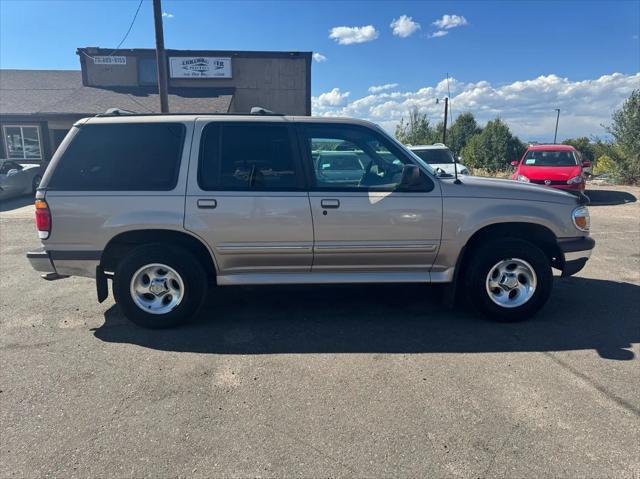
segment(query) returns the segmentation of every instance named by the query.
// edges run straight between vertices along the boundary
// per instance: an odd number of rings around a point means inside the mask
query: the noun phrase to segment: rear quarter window
[[[105,124],[83,125],[59,160],[48,184],[48,188],[58,190],[89,191],[170,191],[176,186],[185,135],[185,126],[180,123],[128,123],[126,124]]]

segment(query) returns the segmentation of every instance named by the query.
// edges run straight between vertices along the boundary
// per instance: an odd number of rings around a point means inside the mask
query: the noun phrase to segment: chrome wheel
[[[133,274],[130,285],[130,291],[131,297],[136,305],[145,312],[153,314],[165,314],[176,308],[180,303],[184,296],[184,283],[180,275],[172,268],[163,264],[156,263],[143,266]]]
[[[529,301],[534,294],[537,284],[537,277],[535,271],[531,265],[523,260],[515,258],[510,258],[502,260],[494,265],[489,271],[486,278],[486,289],[487,293],[493,302],[501,307],[510,308],[514,308],[522,305]]]

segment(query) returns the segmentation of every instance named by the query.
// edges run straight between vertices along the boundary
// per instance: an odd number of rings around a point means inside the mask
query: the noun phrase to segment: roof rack
[[[96,114],[95,117],[129,116],[150,116],[171,115],[175,116],[182,115],[210,115],[233,116],[245,116],[249,115],[272,116],[286,116],[282,113],[277,113],[262,107],[252,107],[250,112],[189,112],[171,113],[149,112],[142,113],[116,108],[109,108],[103,113]]]

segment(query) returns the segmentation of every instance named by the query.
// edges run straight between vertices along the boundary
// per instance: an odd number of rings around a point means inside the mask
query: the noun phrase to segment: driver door
[[[309,175],[310,200],[314,229],[313,272],[424,272],[426,278],[438,251],[441,235],[442,200],[439,185],[424,173],[424,187],[419,190],[402,191],[401,184],[404,165],[413,164],[413,159],[382,134],[368,127],[331,123],[304,123],[299,128],[300,142]]]

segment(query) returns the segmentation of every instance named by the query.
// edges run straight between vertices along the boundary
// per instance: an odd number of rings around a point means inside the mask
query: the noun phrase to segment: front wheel
[[[505,239],[490,242],[475,250],[469,263],[466,278],[466,289],[473,304],[480,312],[491,319],[509,322],[525,320],[535,314],[547,301],[552,288],[553,276],[549,260],[545,253],[535,245],[526,241],[517,239]]]
[[[203,302],[207,288],[207,277],[201,266],[190,253],[179,247],[158,244],[140,246],[129,253],[120,263],[116,269],[113,281],[113,289],[116,302],[128,319],[142,327],[156,329],[176,326],[189,320],[198,310]]]

